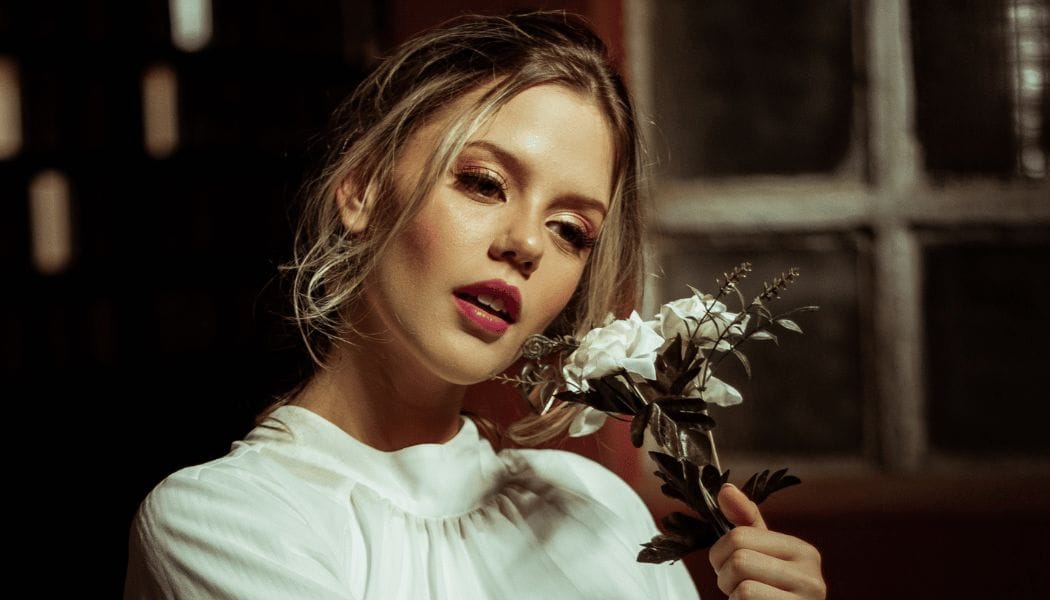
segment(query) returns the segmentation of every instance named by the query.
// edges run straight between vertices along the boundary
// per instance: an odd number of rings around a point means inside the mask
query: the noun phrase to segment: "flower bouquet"
[[[587,332],[582,337],[564,336],[549,338],[539,334],[530,337],[522,349],[526,363],[518,377],[502,376],[496,379],[515,385],[537,413],[547,412],[556,399],[586,405],[570,426],[570,436],[586,435],[599,429],[608,416],[631,420],[630,435],[633,446],[641,448],[647,430],[659,451],[649,452],[657,467],[663,493],[688,505],[698,516],[675,512],[662,519],[663,533],[644,543],[637,560],[654,563],[677,560],[692,551],[707,548],[734,526],[721,512],[716,499],[722,485],[728,481],[729,472],[721,469],[713,433],[715,422],[708,411],[711,404],[724,407],[742,403],[742,396],[735,388],[714,376],[715,370],[729,356],[739,361],[750,378],[751,366],[739,347],[747,340],[777,341],[770,325],[801,334],[801,328],[788,316],[817,309],[808,305],[775,316],[767,306],[799,276],[795,267],[763,285],[763,291],[747,303],[737,285],[751,270],[751,263],[742,263],[720,279],[718,293],[713,296],[690,287],[693,295],[667,303],[653,319],[645,322],[634,311],[627,319],[613,320],[611,314],[605,325]],[[801,482],[784,469],[771,473],[768,469],[751,477],[741,490],[758,504],[776,491]],[[740,312],[730,312],[722,300],[731,295],[740,300]]]

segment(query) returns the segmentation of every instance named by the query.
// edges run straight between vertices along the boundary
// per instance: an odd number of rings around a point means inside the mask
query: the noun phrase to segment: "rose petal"
[[[605,412],[597,410],[592,407],[586,407],[575,417],[570,426],[568,433],[569,437],[581,437],[592,434],[600,429],[606,421],[608,416]]]

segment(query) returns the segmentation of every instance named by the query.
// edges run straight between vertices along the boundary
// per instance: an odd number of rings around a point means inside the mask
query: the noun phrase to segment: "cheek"
[[[455,247],[464,234],[462,223],[472,222],[470,216],[457,208],[454,198],[450,198],[445,190],[439,189],[432,192],[407,228],[408,246],[422,256],[430,256],[441,252],[446,247]]]
[[[545,292],[539,299],[545,327],[551,323],[561,312],[570,301],[579,283],[583,270],[575,270],[571,273],[567,272],[560,277],[553,278],[545,288]]]
[[[416,257],[421,260],[432,255],[433,246],[439,235],[438,229],[425,219],[417,219],[415,223],[406,230],[405,237],[404,252],[411,257]]]
[[[447,220],[428,206],[408,226],[404,232],[398,245],[405,274],[413,272],[418,276],[446,266],[442,264],[450,240],[455,240],[455,232],[448,231]]]

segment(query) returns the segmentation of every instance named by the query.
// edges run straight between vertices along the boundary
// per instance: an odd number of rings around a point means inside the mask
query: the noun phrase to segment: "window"
[[[711,3],[656,0],[627,3],[629,70],[645,121],[655,123],[647,134],[657,172],[653,182],[657,218],[649,290],[653,305],[685,294],[687,284],[710,290],[715,277],[746,259],[755,264],[749,290],[790,266],[801,267],[802,277],[780,302],[785,306],[822,304],[822,311],[800,318],[804,337],[782,336],[780,349],[749,346],[756,378],[725,372],[745,393],[745,406],[730,408],[719,436],[730,457],[811,465],[843,464],[902,473],[939,462],[972,466],[999,456],[1050,459],[1050,444],[1042,430],[1050,415],[1037,375],[1049,324],[1045,270],[1050,254],[1050,187],[1048,183],[1047,0],[979,2],[851,2],[847,0]],[[1009,410],[988,407],[990,402],[1009,403]]]

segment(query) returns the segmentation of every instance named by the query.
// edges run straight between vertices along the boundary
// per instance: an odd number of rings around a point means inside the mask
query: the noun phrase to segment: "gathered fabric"
[[[559,450],[494,450],[470,419],[463,419],[460,431],[447,443],[418,445],[387,453],[363,444],[321,416],[299,406],[281,406],[222,458],[176,472],[158,485],[142,503],[132,525],[125,598],[429,600],[500,599],[694,599],[699,597],[683,563],[654,565],[635,562],[640,543],[658,533],[648,511],[636,493],[613,473],[585,457]]]

